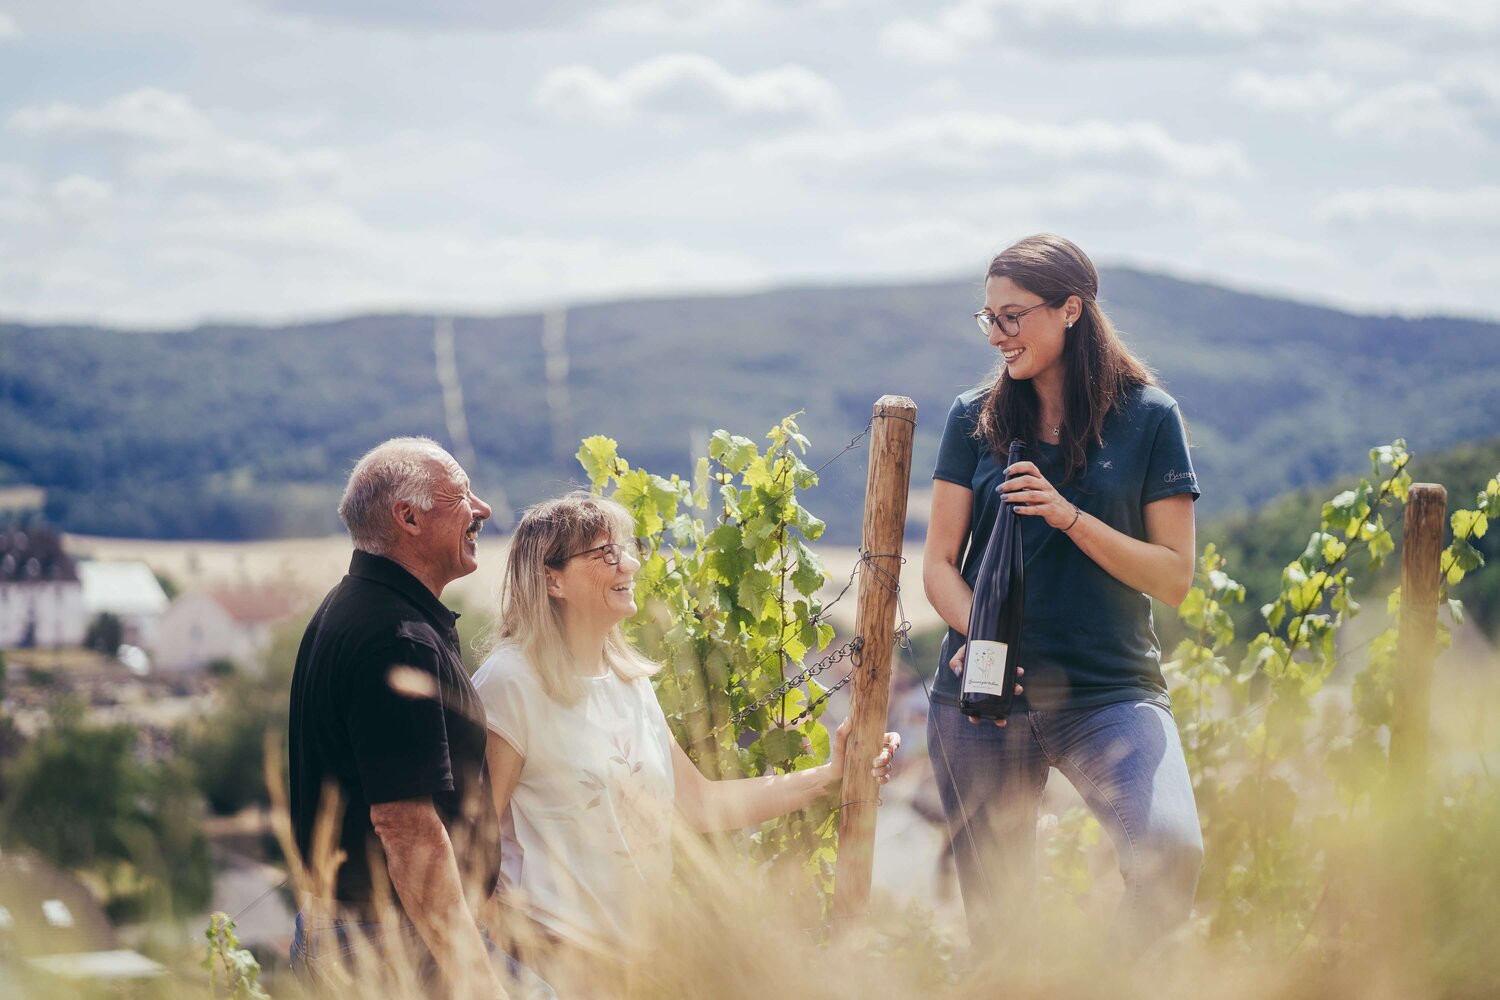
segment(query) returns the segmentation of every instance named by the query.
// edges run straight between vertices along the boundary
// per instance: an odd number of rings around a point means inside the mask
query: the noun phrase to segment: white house
[[[83,588],[74,562],[63,549],[60,534],[44,524],[0,529],[0,648],[65,646],[82,644],[90,619],[83,600]]]
[[[198,671],[214,660],[228,660],[243,668],[256,669],[269,646],[276,627],[307,605],[306,599],[299,593],[263,587],[193,589],[178,596],[157,623],[151,649],[156,670],[163,672]]]
[[[89,560],[78,563],[77,570],[83,589],[83,603],[90,622],[101,613],[110,613],[121,620],[125,643],[140,646],[151,646],[156,626],[170,603],[157,578],[146,563],[136,560]]]

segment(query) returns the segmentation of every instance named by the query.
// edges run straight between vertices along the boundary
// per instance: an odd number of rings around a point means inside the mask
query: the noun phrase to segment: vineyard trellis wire
[[[721,430],[711,435],[708,455],[699,459],[692,479],[658,476],[628,465],[613,440],[600,436],[584,439],[577,455],[594,491],[620,501],[633,515],[643,563],[636,579],[637,615],[626,623],[627,634],[649,656],[665,665],[655,684],[676,739],[712,778],[801,770],[829,759],[832,736],[819,720],[833,696],[853,683],[870,659],[869,637],[857,634],[839,643],[830,616],[864,573],[894,592],[900,583],[882,564],[900,552],[871,552],[866,543],[838,593],[824,603],[829,577],[808,544],[822,535],[824,524],[798,502],[798,492],[817,485],[821,474],[872,437],[878,419],[887,415],[914,425],[912,418],[877,410],[868,423],[834,454],[812,468],[802,460],[810,444],[797,428],[795,413],[772,428],[764,451],[750,440]],[[749,837],[752,856],[773,864],[786,857],[804,857],[828,903],[839,808],[820,805],[767,825]],[[891,642],[907,643],[910,627],[903,610]],[[851,668],[830,686],[818,680],[838,665]]]

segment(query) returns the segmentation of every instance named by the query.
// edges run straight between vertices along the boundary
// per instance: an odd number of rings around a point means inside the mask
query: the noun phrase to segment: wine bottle
[[[967,715],[994,720],[1005,719],[1012,710],[1017,679],[1024,604],[1024,566],[1020,517],[1011,503],[1002,501],[976,577],[964,658],[959,708]],[[1024,460],[1025,445],[1014,439],[1009,446],[1007,468]]]

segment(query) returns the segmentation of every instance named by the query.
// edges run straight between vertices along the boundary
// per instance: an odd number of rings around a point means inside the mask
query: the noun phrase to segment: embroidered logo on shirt
[[[1168,484],[1186,480],[1196,482],[1196,474],[1190,471],[1178,472],[1174,470],[1164,475],[1163,481]]]
[[[1112,460],[1106,460],[1099,463],[1099,464],[1102,469],[1111,470],[1113,469],[1113,465]]]

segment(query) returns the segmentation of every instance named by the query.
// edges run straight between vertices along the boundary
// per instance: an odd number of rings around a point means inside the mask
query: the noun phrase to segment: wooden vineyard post
[[[1379,912],[1387,915],[1377,926],[1379,959],[1388,966],[1384,976],[1393,996],[1431,995],[1426,957],[1436,910],[1429,861],[1420,847],[1431,837],[1426,781],[1428,771],[1431,681],[1436,650],[1437,604],[1441,584],[1440,565],[1446,516],[1446,489],[1436,484],[1414,484],[1410,489],[1405,510],[1399,622],[1390,729],[1390,784],[1383,803],[1385,813],[1379,847],[1385,870],[1375,876]]]
[[[870,763],[879,751],[886,726],[896,614],[916,412],[915,402],[904,396],[885,395],[875,405],[873,411],[862,541],[866,561],[860,570],[856,633],[864,641],[855,663],[851,705],[852,727],[846,750],[842,787],[833,914],[836,920],[865,912],[869,898],[879,786],[871,775]]]
[[[1440,564],[1446,517],[1446,488],[1432,484],[1414,484],[1410,490],[1405,512],[1398,642],[1391,725],[1391,764],[1397,778],[1415,792],[1424,784],[1427,769],[1431,679],[1436,647],[1437,607],[1440,585]]]

